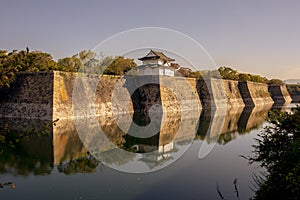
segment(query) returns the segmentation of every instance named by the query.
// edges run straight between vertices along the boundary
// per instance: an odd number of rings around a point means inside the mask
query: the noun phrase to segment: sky
[[[39,50],[50,53],[56,59],[72,55],[86,49],[92,49],[100,43],[112,36],[121,32],[136,28],[149,27],[158,27],[175,30],[188,36],[204,47],[214,61],[217,66],[230,66],[238,71],[259,74],[268,78],[292,79],[300,77],[300,1],[254,0],[209,0],[205,1],[153,0],[120,1],[112,0],[108,1],[90,0],[82,1],[53,0],[49,1],[41,0],[18,0],[1,0],[0,9],[1,24],[0,33],[0,49],[5,49],[10,51],[14,49],[21,50],[27,47],[31,50]],[[194,63],[202,63],[202,58],[195,53],[190,54]]]

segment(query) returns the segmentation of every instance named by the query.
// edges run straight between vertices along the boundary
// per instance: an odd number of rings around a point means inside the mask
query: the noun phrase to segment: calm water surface
[[[127,151],[120,151],[109,145],[100,143],[97,149],[90,149],[89,144],[97,138],[84,138],[78,135],[73,121],[61,120],[50,130],[51,134],[38,136],[33,135],[21,140],[15,148],[5,151],[0,157],[0,182],[12,181],[17,188],[3,187],[0,191],[0,199],[118,199],[221,199],[217,191],[217,186],[225,199],[237,199],[233,181],[237,178],[237,186],[239,194],[239,199],[249,199],[254,193],[251,189],[253,181],[252,176],[265,170],[256,165],[249,165],[247,160],[239,155],[250,156],[253,149],[254,139],[266,124],[265,118],[270,108],[256,108],[245,109],[215,110],[204,111],[200,114],[184,118],[176,116],[161,116],[160,132],[149,139],[141,139],[130,136],[120,129],[113,118],[99,118],[99,123],[106,136],[116,145]],[[7,124],[12,131],[27,132],[33,129],[40,129],[50,122],[27,120],[20,120],[2,119],[1,124]],[[138,170],[147,170],[152,172],[146,173],[130,173],[122,172],[113,168],[121,169],[124,171],[133,170],[134,166]],[[206,145],[206,150],[200,160],[199,155],[200,147]],[[146,122],[139,115],[140,123]],[[127,124],[128,130],[132,128],[131,124]],[[101,157],[101,162],[96,159]],[[108,167],[107,164],[114,167]]]

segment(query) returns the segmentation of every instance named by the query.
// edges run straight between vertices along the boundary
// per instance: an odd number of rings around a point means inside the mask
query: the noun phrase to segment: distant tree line
[[[218,70],[212,70],[192,71],[191,69],[175,65],[171,65],[171,67],[177,66],[176,67],[177,71],[181,76],[195,78],[199,79],[206,78],[220,78],[228,80],[243,81],[249,81],[261,83],[265,83],[271,85],[273,84],[278,85],[283,85],[284,83],[282,80],[278,79],[270,79],[270,80],[265,77],[259,76],[261,75],[257,75],[246,73],[241,73],[229,67],[221,66],[223,67],[218,68]]]
[[[9,53],[5,50],[0,50],[0,87],[6,86],[8,87],[11,82],[15,80],[16,74],[18,72],[32,72],[56,70],[68,72],[78,72],[114,75],[122,75],[133,68],[137,66],[133,59],[120,56],[113,57],[111,56],[105,56],[102,54],[98,55],[90,50],[84,50],[72,56],[59,59],[55,61],[50,54],[39,51],[30,51],[27,47],[26,50],[19,51],[15,50]],[[269,84],[275,84],[280,85],[284,84],[282,80],[274,79],[269,80],[265,77],[246,73],[241,73],[229,67],[222,66],[217,70],[213,70],[193,71],[189,68],[183,67],[176,63],[172,63],[171,65],[176,71],[175,75],[179,76],[188,77],[199,79],[208,78],[220,78],[229,80],[244,81],[250,81]]]
[[[9,87],[10,83],[14,81],[16,76],[16,73],[21,72],[30,72],[47,71],[56,70],[70,72],[80,72],[104,74],[115,75],[122,75],[128,71],[132,68],[137,66],[133,59],[122,57],[124,56],[118,56],[114,57],[110,56],[104,56],[103,54],[97,55],[93,52],[89,50],[87,51],[83,51],[70,57],[60,58],[57,62],[53,59],[51,55],[47,53],[39,51],[30,51],[27,47],[26,50],[19,51],[15,50],[9,53],[5,50],[0,50],[0,87],[4,86]]]
[[[287,87],[288,92],[291,94],[295,94],[300,95],[300,84],[288,84]]]

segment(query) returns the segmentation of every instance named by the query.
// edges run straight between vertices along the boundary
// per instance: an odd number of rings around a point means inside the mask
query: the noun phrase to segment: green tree
[[[96,53],[90,50],[84,50],[75,55],[73,56],[76,56],[81,60],[85,61],[93,59],[96,57]]]
[[[98,74],[103,74],[105,70],[108,66],[110,66],[113,61],[114,60],[112,56],[106,56],[102,53],[100,53],[100,54],[96,56],[95,53],[93,58],[90,53],[89,59],[87,59],[83,60],[84,63],[82,69],[81,67],[80,72]]]
[[[59,68],[61,71],[76,72],[80,69],[83,65],[80,59],[75,56],[71,56],[73,57],[66,57],[62,59],[59,59],[58,62]]]
[[[222,66],[224,67],[220,67],[218,70],[222,78],[222,79],[233,80],[238,80],[238,73],[237,71],[232,69],[233,68]]]
[[[194,71],[190,73],[189,77],[198,79],[202,79],[203,78],[201,72],[199,71]]]
[[[300,106],[290,112],[281,113],[277,111],[270,112],[268,121],[269,121],[271,125],[267,127],[257,140],[257,144],[255,146],[254,156],[250,158],[250,162],[259,162],[262,166],[266,168],[268,172],[264,179],[263,177],[253,179],[259,187],[255,195],[255,199],[300,199]]]
[[[69,161],[65,163],[60,163],[57,167],[58,171],[67,175],[70,175],[80,173],[93,173],[95,172],[97,167],[101,164],[97,159],[88,152],[87,153],[84,157],[81,157],[76,159],[72,159]]]
[[[192,72],[193,71],[189,68],[185,67],[181,67],[176,71],[178,75],[178,76],[189,77],[190,77],[190,76]]]
[[[0,58],[6,57],[8,53],[7,50],[0,50]]]
[[[123,75],[128,71],[137,66],[133,59],[127,58],[122,57],[124,56],[117,56],[111,63],[104,71],[104,74],[113,75]]]
[[[242,73],[238,75],[238,80],[241,81],[250,81],[251,79],[250,75],[248,74],[246,74]]]
[[[23,50],[21,51],[16,51],[14,50],[13,52],[6,54],[8,53],[4,50],[3,49],[0,53],[0,87],[6,86],[9,87],[9,85],[15,78],[17,72],[21,72],[23,71],[28,72],[47,71],[52,70],[59,69],[59,67],[50,54],[39,51],[35,51],[31,52]]]
[[[300,94],[300,85],[298,84],[288,84],[287,87],[288,92],[291,94]]]
[[[268,80],[268,84],[271,85],[284,85],[284,82],[282,80],[278,79],[270,79],[272,80]]]
[[[262,77],[259,75],[250,75],[250,81],[261,83],[267,83],[268,81],[268,79],[264,77]]]

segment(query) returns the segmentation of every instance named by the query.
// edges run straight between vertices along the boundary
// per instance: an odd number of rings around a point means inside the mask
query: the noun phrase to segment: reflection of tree
[[[254,157],[250,158],[250,162],[259,162],[262,166],[267,168],[268,173],[265,177],[265,180],[257,177],[254,180],[259,188],[256,192],[255,199],[299,199],[300,195],[300,106],[291,113],[281,113],[277,111],[270,112],[269,117],[269,122],[271,123],[260,136],[255,146],[255,153]]]
[[[27,176],[31,173],[33,173],[36,175],[41,175],[50,174],[52,170],[53,167],[51,162],[48,161],[50,160],[32,157],[31,155],[25,154],[27,153],[22,154],[18,152],[11,152],[10,154],[6,155],[2,155],[0,161],[0,172],[1,174],[8,173],[12,173],[16,175],[20,175]]]
[[[225,145],[231,141],[237,138],[237,134],[235,134],[236,132],[234,131],[232,132],[231,132],[223,134],[220,135],[217,142],[220,144]]]
[[[60,163],[57,167],[58,171],[67,175],[69,175],[79,173],[93,173],[97,170],[96,169],[100,163],[96,158],[91,155],[92,154],[86,153],[88,154],[84,157],[79,158],[74,160],[72,159],[69,161],[64,163]]]
[[[27,176],[32,172],[38,175],[44,174],[48,174],[52,171],[53,165],[52,167],[53,160],[52,156],[48,156],[52,153],[52,136],[50,136],[50,132],[52,129],[52,123],[47,124],[46,126],[41,129],[33,129],[25,131],[12,131],[6,122],[0,126],[0,173],[13,173],[17,175],[22,175]]]

